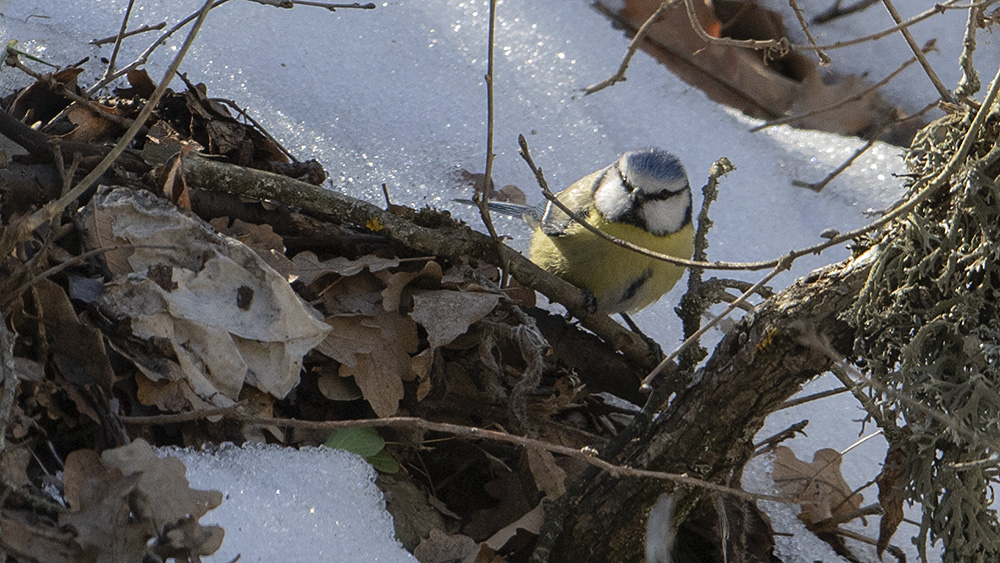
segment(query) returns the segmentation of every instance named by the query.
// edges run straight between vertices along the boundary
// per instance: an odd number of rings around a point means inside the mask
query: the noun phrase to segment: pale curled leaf
[[[353,260],[343,257],[338,257],[326,260],[320,260],[314,252],[304,251],[296,255],[292,260],[294,267],[292,274],[297,276],[301,282],[308,285],[323,275],[334,273],[343,276],[353,276],[367,268],[371,273],[398,266],[400,262],[396,258],[388,259],[369,255]]]

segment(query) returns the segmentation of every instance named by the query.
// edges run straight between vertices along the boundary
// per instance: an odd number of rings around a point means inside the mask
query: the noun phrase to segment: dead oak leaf
[[[415,323],[407,317],[381,311],[378,316],[361,318],[361,326],[378,330],[379,336],[369,353],[355,356],[356,362],[355,366],[341,365],[340,376],[352,376],[366,399],[378,417],[386,417],[394,415],[398,409],[398,405],[404,394],[402,380],[411,380],[415,377],[411,365],[411,354],[416,352],[419,342]]]
[[[156,546],[177,555],[209,555],[221,545],[223,531],[216,526],[202,527],[195,522],[209,510],[221,504],[222,494],[217,491],[196,491],[189,488],[183,463],[175,458],[159,458],[145,440],[137,439],[131,444],[98,454],[89,450],[76,450],[67,457],[65,473],[65,494],[70,510],[60,515],[59,523],[76,531],[76,541],[85,553],[92,555],[89,559],[97,562],[136,561],[143,559],[150,545],[150,539],[157,537]]]
[[[413,554],[421,563],[475,563],[476,558],[480,551],[479,544],[467,536],[460,534],[449,535],[439,530],[431,530],[429,537],[422,540],[418,546],[414,549]]]
[[[332,329],[325,339],[314,349],[348,367],[357,366],[357,356],[371,354],[379,344],[381,337],[381,332],[378,328],[368,325],[363,322],[367,317],[361,315],[335,316],[327,317],[325,321]]]
[[[427,331],[431,350],[451,343],[454,339],[468,331],[470,326],[483,318],[495,308],[500,298],[498,294],[441,290],[436,291],[413,290],[414,306],[410,316]]]
[[[323,307],[328,315],[351,315],[374,316],[382,300],[379,293],[383,287],[381,282],[370,273],[364,272],[352,276],[340,278],[321,288],[315,286],[322,284],[322,280],[314,285],[314,289],[321,294]]]
[[[807,526],[835,516],[842,516],[860,508],[863,497],[859,494],[855,494],[844,479],[840,471],[842,456],[835,450],[827,448],[816,451],[812,463],[798,460],[790,448],[780,446],[775,449],[775,461],[772,475],[777,486],[784,494],[793,496],[803,509],[799,517]]]

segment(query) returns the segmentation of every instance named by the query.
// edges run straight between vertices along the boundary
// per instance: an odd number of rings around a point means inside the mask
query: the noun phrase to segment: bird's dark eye
[[[629,181],[618,167],[615,167],[621,180],[622,185],[628,193],[633,193],[636,191],[634,185],[629,182]]]

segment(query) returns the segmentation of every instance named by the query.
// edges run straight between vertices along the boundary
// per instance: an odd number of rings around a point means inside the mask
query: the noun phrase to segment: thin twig
[[[642,380],[640,387],[641,392],[647,393],[652,390],[651,383],[658,376],[660,372],[673,362],[682,351],[699,340],[703,334],[716,325],[732,312],[751,295],[756,292],[773,278],[790,267],[792,262],[791,257],[787,256],[784,260],[763,278],[753,286],[746,291],[732,303],[729,304],[725,310],[710,321],[695,333],[686,339],[672,352],[666,357]]]
[[[899,30],[903,36],[934,86],[938,91],[941,99],[949,103],[956,103],[952,94],[943,84],[930,64],[923,52],[914,39],[908,28],[904,27]],[[882,0],[890,15],[897,24],[901,24],[903,20],[893,4],[891,0]]]
[[[885,124],[878,130],[872,134],[870,139],[850,156],[840,165],[818,182],[810,183],[798,180],[793,180],[792,184],[798,187],[803,187],[816,192],[820,192],[839,175],[852,165],[854,161],[874,145],[874,140],[880,138],[891,126],[901,124],[911,120],[916,119],[932,109],[938,107],[938,101],[935,101],[912,115]]]
[[[964,100],[976,93],[981,86],[979,75],[973,64],[973,56],[976,46],[976,32],[982,13],[982,4],[972,4],[969,9],[963,41],[963,50],[959,59],[959,64],[963,71],[963,75],[959,81],[955,94],[956,98]]]
[[[840,387],[819,392],[786,401],[776,408],[775,411],[783,410],[804,404],[810,402],[842,394],[848,391],[848,389],[844,387]]]
[[[849,157],[836,168],[832,171],[821,181],[814,183],[810,183],[799,180],[793,180],[792,183],[795,186],[809,189],[815,192],[819,193],[833,180],[853,164],[855,160],[870,149],[874,145],[875,139],[869,139]]]
[[[956,433],[964,436],[977,446],[987,446],[995,450],[1000,450],[1000,441],[988,434],[982,434],[966,428],[956,419],[933,409],[921,403],[915,399],[863,374],[855,367],[847,363],[815,330],[803,327],[799,335],[799,343],[823,354],[843,370],[848,373],[853,380],[859,384],[863,384],[890,398],[918,411],[923,415],[934,419]],[[894,427],[880,426],[883,431],[889,432],[894,431]]]
[[[117,41],[120,38],[125,38],[152,31],[160,30],[166,27],[166,22],[162,22],[154,25],[145,25],[139,28],[120,34],[90,41],[91,45],[99,46]]]
[[[615,84],[626,80],[625,74],[632,58],[638,49],[639,44],[646,36],[654,23],[656,23],[663,14],[672,4],[668,1],[663,1],[654,13],[647,18],[639,28],[630,42],[627,48],[626,53],[618,69],[613,75],[598,83],[587,87],[583,90],[585,95],[589,95],[597,92]]]
[[[851,392],[867,413],[879,428],[886,429],[890,423],[883,415],[882,411],[877,407],[872,399],[864,391],[860,383],[853,380],[849,374],[838,364],[835,364],[831,370],[830,370],[843,386],[840,390]],[[828,356],[830,351],[825,351]]]
[[[498,252],[502,260],[503,254],[500,249],[503,243],[494,226],[488,203],[492,184],[492,172],[494,157],[493,149],[494,139],[494,53],[496,10],[496,0],[489,0],[489,16],[487,54],[487,72],[484,76],[487,93],[487,124],[486,157],[483,187],[481,191],[473,194],[473,199],[479,210],[480,216],[491,238],[498,246]],[[506,285],[508,267],[505,263],[502,268],[501,288]]]
[[[844,16],[852,14],[863,10],[875,4],[879,0],[859,0],[850,6],[843,8],[840,7],[840,0],[837,0],[831,8],[817,15],[812,19],[812,23],[817,24],[822,24]]]
[[[130,18],[131,12],[134,6],[135,0],[129,0],[126,10],[121,22],[120,29],[114,40],[115,41],[113,51],[103,74],[102,79],[106,79],[114,70],[115,66],[122,42],[126,36],[127,25]]]
[[[98,248],[78,254],[67,260],[49,268],[30,279],[6,295],[0,296],[0,309],[7,306],[14,299],[40,280],[50,278],[61,271],[71,266],[85,262],[89,257],[119,250],[144,249],[164,249],[179,250],[178,246],[167,245],[124,244]]]
[[[838,109],[850,103],[862,100],[862,99],[885,85],[918,60],[913,56],[884,78],[873,85],[833,104],[798,114],[784,117],[768,121],[749,130],[751,132],[756,132],[765,128],[787,123]],[[933,48],[936,40],[932,40],[926,43],[923,48],[926,52]]]
[[[81,106],[98,116],[126,128],[131,125],[132,120],[106,110],[99,103],[82,96],[53,78],[51,74],[44,74],[38,73],[21,63],[18,58],[14,58],[11,64],[26,74],[45,84],[54,91],[73,102],[58,115],[45,124],[42,128],[44,130],[63,114],[67,114],[73,108]]]
[[[832,61],[829,56],[825,54],[822,50],[818,48],[815,40],[811,33],[800,8],[799,8],[796,0],[789,0],[789,4],[797,16],[800,26],[813,50],[815,51],[820,60],[819,65],[825,67],[830,65]]]
[[[816,46],[815,49],[826,50],[832,50],[867,42],[877,40],[890,35],[936,15],[951,9],[964,9],[968,6],[954,6],[960,0],[946,0],[945,2],[936,4],[931,8],[901,23],[872,34],[852,39],[829,44]],[[812,50],[815,48],[810,45],[793,45],[792,50],[799,51]],[[995,2],[999,0],[989,0],[989,3]]]
[[[697,15],[694,0],[682,0],[684,4],[692,28],[699,37],[704,41],[708,43],[721,45],[731,47],[748,48],[758,50],[765,50],[779,57],[788,53],[790,49],[788,40],[784,38],[777,40],[739,40],[728,38],[724,38],[714,37],[708,34],[699,21]],[[679,0],[667,0],[673,3]]]
[[[397,417],[335,421],[314,421],[246,415],[241,412],[242,408],[238,405],[234,407],[219,408],[174,414],[149,416],[123,416],[119,418],[124,424],[137,425],[158,425],[187,422],[212,417],[230,418],[245,423],[291,428],[326,431],[341,428],[364,427],[414,427],[436,432],[513,444],[526,449],[540,449],[582,461],[616,476],[658,479],[682,485],[701,488],[750,500],[765,500],[789,504],[796,503],[791,499],[769,495],[754,493],[701,480],[684,475],[641,469],[610,463],[598,457],[598,452],[591,447],[575,448],[553,444],[545,441],[482,428],[430,421],[415,417]]]
[[[340,9],[360,9],[371,10],[376,8],[375,3],[370,3],[362,4],[358,3],[346,4],[333,4],[322,2],[318,2],[307,0],[279,0],[283,3],[288,4],[289,9],[295,5],[299,5],[323,8],[333,11]],[[265,2],[261,0],[252,0],[263,4],[274,5],[281,7],[285,7],[271,2]]]
[[[193,20],[198,17],[201,11],[199,10],[186,17],[162,34],[149,46],[131,63],[108,76],[103,78],[84,91],[86,96],[91,96],[104,86],[125,75],[129,71],[146,63],[153,52],[157,48],[174,34]],[[214,9],[230,1],[231,0],[217,0],[209,9]]]

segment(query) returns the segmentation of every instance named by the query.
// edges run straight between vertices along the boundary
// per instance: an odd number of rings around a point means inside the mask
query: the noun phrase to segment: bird
[[[655,147],[624,152],[613,164],[585,176],[558,193],[557,199],[596,228],[614,237],[658,253],[685,259],[691,258],[694,246],[691,190],[685,170],[680,160],[669,152]],[[488,202],[491,208],[506,214],[522,217],[534,230],[529,248],[529,259],[542,268],[576,286],[589,291],[596,298],[596,311],[608,314],[632,314],[658,301],[683,275],[685,267],[645,256],[601,238],[576,222],[551,202],[539,207],[499,202]]]

